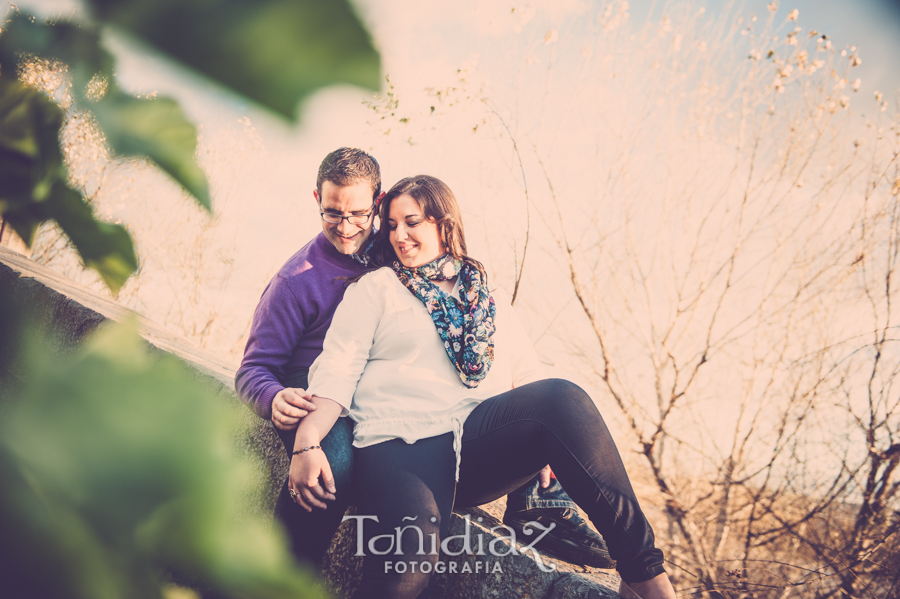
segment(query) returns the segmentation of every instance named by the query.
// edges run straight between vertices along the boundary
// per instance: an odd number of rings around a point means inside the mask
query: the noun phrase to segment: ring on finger
[[[295,499],[297,495],[297,492],[293,489],[289,489],[289,494],[292,499]]]

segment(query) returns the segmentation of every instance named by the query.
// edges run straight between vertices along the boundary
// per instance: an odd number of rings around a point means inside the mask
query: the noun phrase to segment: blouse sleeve
[[[376,287],[377,272],[367,275],[348,287],[336,311],[325,338],[322,352],[310,368],[308,393],[335,401],[343,407],[342,416],[347,416],[359,380],[365,368],[374,339],[375,333],[384,313],[385,307],[384,293],[379,293]]]

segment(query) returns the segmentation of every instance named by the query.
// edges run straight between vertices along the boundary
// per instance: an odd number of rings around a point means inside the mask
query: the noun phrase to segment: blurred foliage
[[[211,210],[208,183],[196,159],[197,132],[176,102],[169,98],[138,98],[125,93],[115,82],[114,57],[101,46],[101,27],[111,25],[147,43],[198,72],[288,118],[296,118],[298,103],[315,89],[335,83],[349,83],[377,89],[380,83],[380,58],[369,35],[347,0],[264,0],[250,3],[244,0],[158,0],[88,0],[95,23],[43,23],[17,12],[0,33],[0,215],[30,247],[40,223],[54,219],[73,243],[87,267],[97,271],[111,290],[117,291],[138,266],[131,237],[123,227],[99,222],[79,190],[71,187],[59,147],[59,136],[64,117],[63,110],[40,94],[25,88],[16,78],[24,63],[38,56],[64,64],[72,81],[68,108],[90,111],[114,155],[147,157],[186,189],[204,209]]]
[[[230,406],[170,356],[150,354],[132,324],[108,326],[92,336],[82,347],[61,358],[31,329],[13,367],[19,385],[4,385],[0,433],[0,582],[5,596],[21,598],[161,598],[174,582],[197,590],[201,595],[233,598],[322,597],[310,574],[296,570],[283,539],[270,525],[249,515],[242,503],[259,481],[252,463],[236,454],[233,440],[239,421],[237,401]],[[4,310],[2,328],[11,332],[10,310]]]
[[[130,236],[122,226],[97,221],[89,203],[66,182],[66,171],[59,145],[58,132],[63,120],[62,110],[41,93],[16,80],[0,75],[0,211],[6,221],[30,246],[40,223],[52,219],[64,230],[83,259],[85,266],[96,270],[111,289],[118,289],[138,266]]]
[[[0,39],[0,161],[0,210],[4,219],[28,245],[32,244],[39,224],[54,219],[72,242],[87,268],[96,270],[110,289],[117,291],[138,266],[130,234],[122,226],[99,221],[81,192],[70,185],[58,140],[66,113],[58,104],[14,77],[23,62],[37,56],[66,64],[71,80],[71,106],[91,109],[112,151],[121,156],[145,156],[165,170],[190,191],[202,206],[209,209],[209,194],[205,176],[196,161],[196,130],[172,99],[141,99],[124,94],[115,84],[112,72],[115,60],[100,46],[98,29],[64,23],[53,25],[38,23],[23,15],[16,15],[5,27]],[[106,81],[106,92],[98,99],[89,97],[92,81]]]
[[[214,597],[259,598],[322,596],[310,575],[297,570],[278,532],[241,508],[257,480],[252,464],[237,455],[231,444],[242,405],[228,405],[170,356],[150,355],[132,326],[109,326],[72,354],[60,358],[32,327],[20,348],[14,340],[15,309],[0,305],[2,372],[14,374],[17,385],[0,384],[0,586],[13,597],[158,598],[170,593],[172,581]],[[209,211],[209,187],[196,159],[197,133],[176,102],[167,98],[137,98],[124,93],[114,79],[114,58],[101,46],[101,27],[111,23],[211,78],[284,116],[295,118],[298,102],[318,87],[340,82],[378,88],[381,60],[347,0],[146,2],[93,0],[95,23],[44,23],[17,13],[0,31],[0,215],[30,245],[41,222],[56,220],[89,268],[96,269],[111,290],[117,291],[138,266],[131,237],[122,226],[97,221],[90,203],[70,183],[60,146],[60,130],[70,109],[90,112],[115,155],[147,157],[171,176]],[[17,79],[24,63],[37,57],[62,64],[71,80],[67,97],[50,98]]]
[[[98,20],[116,25],[207,76],[288,118],[296,119],[299,100],[318,88],[337,83],[346,83],[377,90],[381,84],[380,59],[369,34],[347,0],[198,0],[187,2],[183,0],[88,0]]]
[[[95,335],[83,348],[61,359],[33,329],[23,345],[13,333],[14,309],[0,308],[5,373],[15,373],[18,389],[0,385],[0,531],[0,585],[15,597],[162,598],[172,580],[217,597],[260,598],[321,596],[311,577],[297,570],[278,533],[240,508],[256,480],[252,465],[237,455],[231,445],[241,405],[227,406],[171,356],[151,356],[132,327],[113,326]],[[115,59],[101,46],[101,27],[109,22],[213,79],[283,115],[294,118],[298,102],[317,87],[340,82],[377,87],[380,79],[379,56],[346,0],[246,2],[206,0],[194,2],[91,2],[95,23],[42,23],[18,13],[0,31],[0,215],[30,246],[40,223],[54,219],[72,242],[87,267],[95,269],[115,292],[138,267],[131,238],[123,227],[98,221],[89,202],[70,183],[59,142],[67,109],[91,112],[114,155],[147,157],[176,180],[208,211],[210,202],[207,180],[196,160],[197,133],[176,102],[167,98],[136,98],[121,91],[114,77]],[[62,64],[71,81],[66,97],[51,98],[18,80],[23,64],[37,57]]]
[[[113,86],[91,108],[110,146],[116,154],[127,156],[145,156],[169,174],[194,196],[200,205],[209,211],[211,207],[207,181],[195,158],[196,144],[196,128],[186,118],[177,102],[169,98],[138,98],[125,94],[118,86]]]
[[[11,77],[20,64],[33,56],[51,59],[67,65],[72,81],[72,100],[76,105],[93,113],[112,151],[121,156],[145,156],[164,170],[194,196],[200,205],[208,210],[210,206],[209,192],[205,177],[196,160],[196,129],[187,119],[175,101],[168,98],[138,98],[125,94],[116,84],[113,72],[115,60],[100,44],[100,31],[95,27],[65,23],[54,24],[38,23],[23,15],[16,15],[7,25],[0,39],[0,65],[14,65],[5,76]],[[93,82],[102,81],[106,89],[99,94]]]

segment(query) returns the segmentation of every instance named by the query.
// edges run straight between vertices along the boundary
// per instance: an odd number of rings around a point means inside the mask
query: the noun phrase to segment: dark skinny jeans
[[[398,438],[356,450],[354,476],[356,484],[358,516],[378,516],[378,522],[364,521],[365,558],[362,581],[354,598],[416,598],[424,589],[440,556],[430,551],[430,534],[447,537],[452,507],[470,507],[490,502],[523,485],[549,463],[564,489],[587,514],[605,540],[622,578],[629,582],[645,581],[663,572],[663,553],[655,548],[653,531],[641,510],[612,437],[591,398],[575,384],[559,379],[549,379],[525,385],[487,400],[478,405],[464,422],[459,482],[454,483],[455,463],[452,433],[424,439],[410,445]],[[404,532],[401,554],[395,546],[387,556],[369,552],[369,540],[378,535],[389,535],[374,542],[376,552],[385,552],[396,529],[414,525],[423,532],[427,548],[422,556],[415,531]],[[406,562],[405,572],[397,574],[395,564]],[[431,561],[424,574],[418,564]]]

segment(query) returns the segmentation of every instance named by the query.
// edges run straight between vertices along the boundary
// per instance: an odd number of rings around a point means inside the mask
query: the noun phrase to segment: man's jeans
[[[326,501],[327,509],[313,508],[312,512],[308,512],[294,502],[289,493],[287,479],[283,485],[276,504],[274,516],[287,533],[293,554],[299,560],[318,565],[326,553],[348,507],[356,501],[353,485],[353,422],[348,418],[339,418],[320,445],[328,460],[334,478],[336,490],[334,501]],[[285,376],[285,387],[306,389],[308,385],[308,369],[299,369]],[[286,431],[274,427],[290,459],[294,446],[296,429]]]
[[[310,513],[295,503],[289,493],[287,480],[283,485],[275,507],[275,518],[283,527],[288,537],[292,552],[297,560],[318,565],[326,553],[348,507],[355,502],[352,474],[353,460],[353,422],[348,418],[339,418],[326,437],[321,441],[320,445],[328,459],[334,478],[336,490],[334,501],[325,501],[328,507],[324,510],[314,507]],[[276,431],[284,444],[289,456],[292,451],[296,430],[284,431],[275,427]]]

